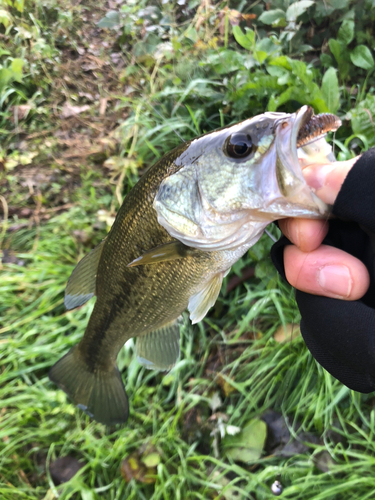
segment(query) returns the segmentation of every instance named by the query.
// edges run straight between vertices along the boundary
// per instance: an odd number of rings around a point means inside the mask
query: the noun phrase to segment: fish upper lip
[[[315,206],[314,211],[318,214],[327,213],[328,207],[308,187],[304,178],[298,156],[297,140],[299,131],[306,122],[307,113],[313,116],[311,107],[305,105],[299,109],[296,113],[277,121],[275,133],[276,156],[277,154],[276,166],[277,180],[281,196],[285,199],[296,200],[302,197],[305,201],[301,202],[310,206]]]
[[[282,118],[275,123],[275,131],[277,154],[284,167],[288,169],[292,174],[301,180],[303,179],[302,172],[299,163],[297,151],[297,141],[298,133],[302,126],[307,113],[311,113],[311,107],[306,105],[302,107],[295,113],[286,118]]]

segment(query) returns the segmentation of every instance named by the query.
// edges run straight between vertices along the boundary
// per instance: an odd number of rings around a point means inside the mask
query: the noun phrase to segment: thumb
[[[308,185],[313,188],[316,195],[323,201],[328,204],[333,205],[333,204],[344,181],[348,173],[358,159],[360,158],[358,157],[346,161],[336,162],[329,164],[320,164],[310,165],[303,170],[303,174]]]

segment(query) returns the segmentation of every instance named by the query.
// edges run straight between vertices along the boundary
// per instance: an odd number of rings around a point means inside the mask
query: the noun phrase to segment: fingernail
[[[339,298],[349,298],[353,285],[353,281],[349,270],[346,266],[340,265],[327,265],[319,269],[317,279],[319,284],[324,291]]]
[[[316,166],[313,168],[308,167],[304,169],[303,174],[308,185],[312,188],[316,190],[320,189],[325,185],[326,179],[328,175],[335,167],[333,164],[331,165],[322,165],[318,167]]]

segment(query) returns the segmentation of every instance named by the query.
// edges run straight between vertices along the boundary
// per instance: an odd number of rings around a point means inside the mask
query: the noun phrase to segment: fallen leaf
[[[294,323],[290,324],[282,325],[278,328],[274,334],[274,337],[275,341],[279,343],[288,342],[296,338],[301,334],[299,325]]]
[[[78,230],[73,230],[72,234],[76,239],[79,242],[85,245],[86,244],[91,240],[91,235],[86,232],[88,231],[76,229]]]
[[[333,460],[331,455],[330,454],[327,450],[323,450],[322,452],[317,454],[313,456],[313,461],[316,467],[321,471],[326,473],[331,471],[334,465],[334,460]]]
[[[216,381],[218,384],[222,389],[226,397],[227,396],[231,394],[231,393],[236,391],[236,388],[227,380],[232,378],[230,377],[223,377],[223,375],[219,373],[218,373]]]
[[[158,467],[156,466],[159,465],[161,459],[159,453],[155,452],[149,452],[151,453],[142,456],[142,461],[146,467],[150,468],[154,467]]]
[[[222,442],[226,456],[236,461],[247,463],[258,461],[261,456],[264,448],[267,435],[267,427],[265,421],[258,419],[251,419],[242,430],[241,432],[234,436],[226,435]]]
[[[155,477],[156,471],[156,467],[148,467],[142,462],[141,458],[137,452],[134,452],[127,458],[122,461],[121,468],[121,474],[123,478],[126,482],[130,482],[133,478],[137,481],[142,483],[149,484],[155,483],[156,479]]]
[[[113,225],[115,218],[115,217],[112,213],[102,209],[97,212],[97,220],[100,222],[105,222],[107,227],[109,228]]]
[[[262,419],[266,422],[268,430],[267,449],[267,453],[277,456],[292,457],[299,454],[303,454],[309,452],[309,447],[304,443],[319,443],[318,438],[311,433],[303,432],[298,433],[298,440],[294,439],[293,438],[283,415],[271,410],[266,412],[262,415]],[[295,433],[300,428],[301,424],[297,422],[294,426]]]
[[[61,457],[50,463],[49,467],[49,471],[52,479],[55,485],[59,485],[68,481],[85,465],[75,457],[69,456],[64,456],[66,457]]]
[[[215,412],[222,404],[222,402],[218,392],[215,392],[212,396],[209,401],[209,405],[213,412]]]
[[[69,103],[70,102],[65,102],[62,109],[61,117],[64,118],[68,118],[74,116],[75,116],[86,111],[90,109],[89,105],[78,106],[74,106]]]
[[[25,260],[19,259],[17,257],[15,253],[6,249],[3,249],[2,253],[1,262],[3,264],[15,264],[19,266],[25,266]]]
[[[4,163],[5,169],[8,171],[14,169],[16,166],[21,165],[28,165],[32,163],[34,157],[35,157],[39,154],[36,152],[28,152],[20,153],[16,151],[6,158],[5,162]]]
[[[11,122],[15,123],[24,119],[27,118],[27,117],[29,113],[32,108],[32,106],[28,105],[19,105],[17,106],[13,106],[10,108],[12,111]]]

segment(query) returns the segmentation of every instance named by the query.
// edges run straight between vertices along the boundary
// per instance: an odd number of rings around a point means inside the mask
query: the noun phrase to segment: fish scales
[[[97,299],[82,340],[52,367],[49,377],[70,396],[81,409],[98,421],[109,425],[124,422],[128,419],[129,407],[122,379],[116,364],[117,353],[128,339],[136,337],[137,360],[148,368],[167,370],[175,364],[179,355],[179,337],[178,318],[187,307],[193,324],[200,321],[217,299],[223,278],[232,266],[260,237],[268,223],[279,218],[292,216],[318,218],[326,218],[330,210],[310,189],[304,180],[299,162],[328,161],[333,159],[328,144],[320,137],[314,140],[316,126],[325,131],[339,123],[338,118],[331,115],[313,117],[312,109],[306,106],[294,114],[267,113],[234,125],[212,132],[181,145],[166,155],[147,171],[126,197],[106,238],[75,267],[67,285],[64,302],[68,310],[79,307],[96,294]],[[304,140],[309,140],[310,128],[312,144],[297,151],[297,137],[300,130]]]
[[[156,329],[173,320],[185,310],[193,290],[200,286],[202,274],[208,276],[215,273],[222,267],[226,252],[199,252],[184,259],[161,263],[157,266],[147,266],[127,267],[129,263],[150,249],[175,240],[157,221],[157,214],[152,205],[157,191],[163,179],[180,169],[173,164],[174,157],[180,156],[188,144],[184,144],[168,158],[163,158],[147,173],[127,196],[107,237],[97,273],[97,301],[90,319],[81,347],[86,363],[102,364],[106,351],[97,351],[97,345],[107,344],[109,357],[129,339]],[[94,345],[94,350],[89,348]]]

